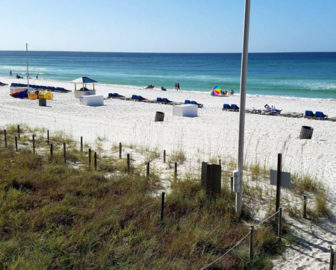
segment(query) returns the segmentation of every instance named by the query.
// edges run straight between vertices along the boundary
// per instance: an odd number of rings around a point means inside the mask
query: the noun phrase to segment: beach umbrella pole
[[[237,213],[241,213],[242,205],[242,197],[243,175],[243,170],[244,148],[244,143],[245,121],[245,114],[246,92],[246,82],[247,72],[248,50],[249,33],[250,11],[250,0],[245,0],[245,9],[243,41],[243,49],[241,63],[241,69],[240,92],[240,107],[239,114],[240,112],[239,121],[239,129],[238,152],[238,185],[240,186],[239,190],[236,194],[236,202],[235,209]]]

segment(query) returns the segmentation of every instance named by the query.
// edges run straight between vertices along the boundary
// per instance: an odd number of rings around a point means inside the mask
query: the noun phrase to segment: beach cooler
[[[197,117],[198,115],[198,106],[196,105],[188,104],[184,104],[182,105],[174,105],[173,108],[173,116],[194,117]]]
[[[91,106],[103,106],[104,104],[104,99],[103,95],[83,95],[79,98],[81,106],[82,105]]]

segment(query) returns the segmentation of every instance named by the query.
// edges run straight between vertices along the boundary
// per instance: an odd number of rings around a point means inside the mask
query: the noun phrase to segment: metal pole
[[[250,0],[245,0],[245,13],[244,24],[243,45],[243,49],[241,63],[241,69],[240,92],[240,106],[239,131],[238,154],[238,180],[241,186],[243,185],[243,167],[244,149],[245,115],[246,91],[247,64],[248,58],[248,50],[249,32],[250,10]],[[239,192],[236,193],[236,212],[241,214],[242,204],[242,187]]]
[[[29,91],[29,77],[28,62],[28,43],[26,43],[26,59],[27,73],[27,88]]]

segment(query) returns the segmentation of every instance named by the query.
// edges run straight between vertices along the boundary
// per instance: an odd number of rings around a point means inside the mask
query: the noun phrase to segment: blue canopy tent
[[[94,80],[90,78],[86,77],[80,77],[76,79],[71,82],[74,82],[75,91],[74,92],[76,98],[78,98],[84,94],[85,95],[95,95],[96,93],[94,85],[97,81]],[[86,86],[88,83],[92,83],[93,85],[93,90],[87,89]],[[77,89],[77,83],[81,83],[82,84],[82,88],[78,90]]]
[[[74,80],[73,81],[75,86],[75,90],[77,90],[76,88],[76,84],[78,83],[82,83],[83,87],[84,90],[86,88],[86,84],[88,83],[92,83],[93,85],[93,90],[95,90],[94,85],[94,83],[98,82],[88,77],[80,77]]]

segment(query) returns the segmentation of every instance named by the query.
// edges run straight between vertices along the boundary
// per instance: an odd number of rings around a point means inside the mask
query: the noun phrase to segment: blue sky
[[[88,0],[33,0],[29,1],[19,0],[15,1],[2,0],[0,4],[1,8],[0,24],[1,28],[1,37],[0,50],[24,50],[27,41],[31,50],[92,51],[144,52],[241,52],[242,38],[244,0]],[[251,0],[250,51],[255,52],[321,51],[336,51],[336,0]]]

